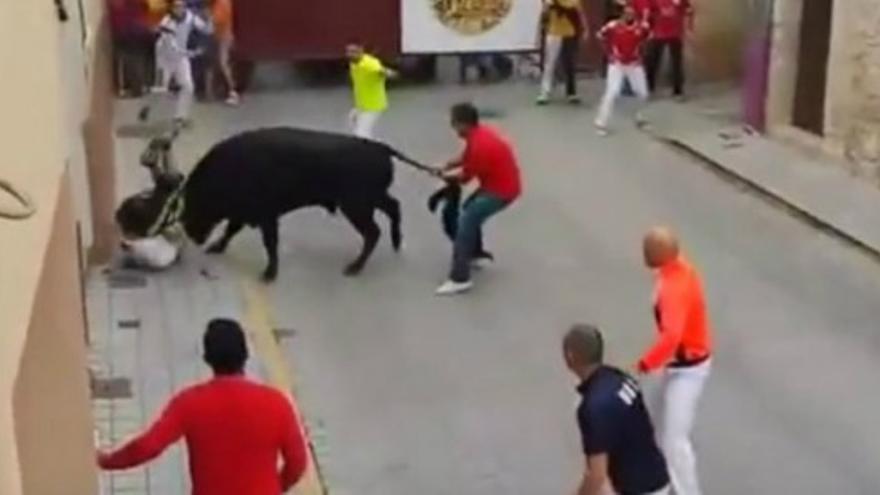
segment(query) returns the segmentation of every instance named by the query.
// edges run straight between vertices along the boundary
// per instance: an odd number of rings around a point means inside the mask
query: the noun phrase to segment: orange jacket
[[[640,360],[638,366],[641,372],[650,372],[665,366],[684,366],[705,360],[711,354],[711,332],[702,285],[698,273],[682,256],[658,269],[655,304],[654,308],[659,338]]]

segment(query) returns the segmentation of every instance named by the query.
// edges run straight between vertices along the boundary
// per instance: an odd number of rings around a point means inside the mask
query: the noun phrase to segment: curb
[[[698,160],[717,174],[746,188],[760,196],[765,200],[785,209],[800,220],[821,231],[827,235],[845,243],[880,264],[880,247],[875,247],[856,236],[838,227],[833,223],[818,216],[812,212],[806,207],[788,198],[783,194],[748,177],[712,158],[684,142],[675,138],[654,133],[649,133],[655,139],[689,155]]]

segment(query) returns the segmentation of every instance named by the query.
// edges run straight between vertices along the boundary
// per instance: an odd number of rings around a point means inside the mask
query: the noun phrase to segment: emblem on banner
[[[432,2],[434,11],[439,21],[448,28],[465,35],[477,35],[487,32],[499,25],[512,10],[512,0],[428,0]]]

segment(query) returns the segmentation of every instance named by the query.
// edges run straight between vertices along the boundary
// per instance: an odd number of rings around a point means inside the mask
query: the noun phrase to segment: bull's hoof
[[[392,247],[395,252],[400,252],[403,247],[403,244],[402,235],[399,234],[395,235],[392,232]]]
[[[349,265],[344,269],[343,274],[348,277],[353,277],[358,275],[362,272],[364,265],[356,262]]]
[[[219,242],[218,242],[209,246],[206,252],[209,254],[219,255],[224,253],[226,249],[226,246]]]
[[[264,271],[261,278],[264,283],[271,283],[275,281],[277,277],[277,269],[273,269],[269,268]]]

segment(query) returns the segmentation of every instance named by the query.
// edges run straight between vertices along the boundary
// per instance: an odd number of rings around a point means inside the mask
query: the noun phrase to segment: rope
[[[6,181],[0,179],[0,190],[4,191],[15,199],[20,205],[21,209],[7,209],[0,206],[0,218],[15,220],[23,220],[33,216],[36,212],[36,208],[31,198],[26,194],[16,189],[13,185]]]

